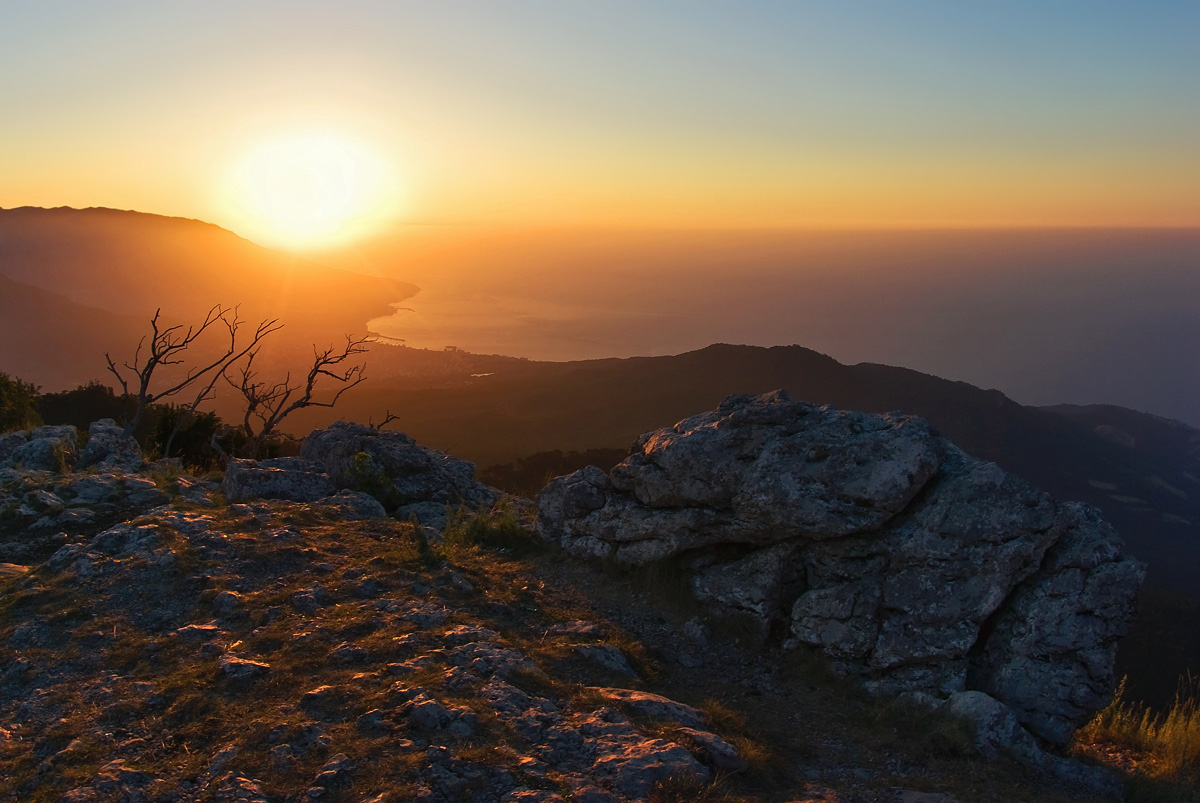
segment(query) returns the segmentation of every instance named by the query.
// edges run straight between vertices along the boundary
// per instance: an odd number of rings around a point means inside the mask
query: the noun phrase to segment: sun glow
[[[321,131],[297,133],[266,139],[250,150],[234,167],[228,189],[234,211],[243,222],[239,227],[249,238],[266,245],[296,249],[316,248],[347,242],[367,233],[397,215],[394,183],[385,164],[360,142],[341,134]]]

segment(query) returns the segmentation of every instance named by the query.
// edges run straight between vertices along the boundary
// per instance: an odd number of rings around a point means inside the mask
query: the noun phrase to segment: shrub
[[[132,402],[127,398],[116,395],[111,388],[95,380],[71,390],[44,394],[39,400],[38,407],[43,421],[52,424],[67,424],[75,426],[81,433],[87,433],[90,423],[108,417],[119,422],[125,420],[132,413]]]
[[[369,453],[359,451],[352,459],[348,474],[349,489],[369,494],[377,500],[389,511],[393,511],[402,501],[392,481]]]
[[[150,450],[155,454],[179,458],[184,465],[201,472],[216,468],[220,458],[211,445],[212,437],[222,431],[223,421],[213,412],[192,412],[177,405],[160,405],[157,410],[157,415],[153,416],[154,427],[149,439]],[[165,450],[170,440],[170,454]],[[171,436],[178,423],[179,429]]]
[[[31,429],[41,424],[42,420],[38,412],[39,388],[33,384],[0,372],[0,433],[15,430]]]

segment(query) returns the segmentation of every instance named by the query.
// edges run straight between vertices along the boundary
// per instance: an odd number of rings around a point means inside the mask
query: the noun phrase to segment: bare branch
[[[230,384],[241,392],[246,401],[243,424],[247,437],[246,451],[249,457],[255,457],[266,439],[286,417],[297,410],[309,407],[333,407],[345,392],[365,381],[365,364],[356,364],[338,368],[354,356],[367,352],[368,337],[355,338],[347,335],[345,346],[339,350],[332,346],[320,352],[314,345],[313,361],[302,383],[292,384],[289,373],[282,382],[270,384],[259,380],[253,366],[258,349],[250,353],[236,380],[226,377]],[[323,376],[341,385],[329,399],[317,398],[317,386]]]
[[[131,434],[141,421],[147,406],[195,386],[208,376],[208,381],[201,385],[192,402],[176,422],[175,428],[168,440],[165,451],[169,454],[170,444],[185,418],[193,413],[201,403],[213,397],[216,382],[234,364],[256,348],[263,338],[281,328],[277,318],[259,323],[249,344],[239,349],[237,345],[238,330],[244,322],[238,317],[238,309],[214,304],[200,324],[184,328],[182,323],[164,327],[160,325],[161,309],[156,310],[150,321],[151,335],[140,340],[131,361],[123,363],[123,370],[117,366],[109,354],[105,353],[107,367],[121,385],[124,395],[136,397],[136,407],[133,416],[126,424],[126,434]],[[185,354],[203,334],[219,323],[225,327],[228,343],[223,352],[206,364],[188,369],[182,378],[160,390],[152,390],[151,386],[159,367],[185,364]]]
[[[232,318],[225,317],[221,318],[227,329],[230,344],[222,365],[213,365],[198,372],[194,378],[198,379],[209,370],[213,371],[211,378],[199,391],[190,405],[177,418],[164,446],[164,456],[169,456],[174,439],[185,422],[193,416],[197,408],[204,402],[215,397],[215,386],[229,368],[244,357],[258,349],[261,339],[281,329],[283,325],[277,319],[265,320],[259,323],[249,343],[238,352],[234,354],[238,330],[243,322],[238,316],[239,307],[234,307]],[[220,366],[220,371],[213,370]]]

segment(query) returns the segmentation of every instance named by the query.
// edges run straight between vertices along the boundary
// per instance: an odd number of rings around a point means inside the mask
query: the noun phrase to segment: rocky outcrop
[[[175,474],[179,465],[157,463],[151,476],[106,469],[77,473],[0,469],[0,518],[58,523],[85,507],[97,517],[87,528],[57,533],[52,551],[0,565],[7,614],[0,622],[0,798],[18,800],[365,800],[636,803],[665,799],[709,799],[733,772],[804,800],[931,800],[896,783],[931,784],[928,750],[865,733],[869,703],[843,690],[803,683],[771,653],[753,654],[630,588],[550,552],[524,562],[507,551],[432,545],[418,526],[388,517],[376,497],[348,489],[310,501],[252,500],[219,505],[214,484]],[[945,469],[945,455],[934,476],[876,531],[860,529],[875,514],[842,509],[842,535],[711,545],[680,555],[713,604],[765,620],[788,613],[781,603],[809,592],[809,548],[820,545],[828,575],[841,581],[874,558],[833,546],[868,540],[910,519]],[[1094,573],[1121,560],[1072,535],[1096,526],[1080,508],[1073,523],[1045,549],[1041,564],[1005,597],[1026,606],[985,620],[980,632],[1003,632],[1020,647],[1009,652],[968,651],[970,675],[998,690],[1018,675],[1070,664],[1070,645],[1046,644],[1020,628],[1035,608],[1070,617],[1061,600],[1071,572],[1082,571],[1085,596]],[[1055,777],[1037,780],[1086,801],[1105,784],[1075,763],[1046,753],[1017,720],[1018,705],[972,690],[952,695],[941,709],[978,724],[980,754],[1008,751]],[[297,458],[247,469],[315,474],[334,484],[315,460]],[[1030,799],[1031,782],[1001,777],[1003,799]],[[767,747],[743,724],[750,716],[763,733],[787,735]],[[0,546],[30,538],[8,527],[0,520]],[[880,477],[880,493],[897,500],[897,481]],[[888,600],[854,586],[851,615],[861,598]],[[971,760],[955,772],[997,772]]]
[[[22,431],[6,434],[0,442],[0,456],[3,460],[2,467],[36,471],[64,472],[70,470],[78,460],[77,431],[74,426],[40,426],[28,433]]]
[[[221,489],[229,501],[238,502],[258,498],[280,499],[301,502],[310,502],[331,495],[336,489],[320,463],[295,457],[284,457],[258,461],[232,458],[228,461]]]
[[[639,564],[668,558],[683,563],[696,596],[722,612],[752,617],[764,634],[774,630],[794,646],[804,645],[824,651],[838,670],[879,691],[949,695],[975,688],[1008,705],[1025,729],[1057,746],[1112,695],[1115,646],[1131,619],[1144,568],[1121,552],[1121,540],[1094,510],[1081,505],[1059,503],[990,463],[973,459],[932,431],[922,419],[901,414],[873,415],[802,404],[779,391],[757,397],[731,396],[716,409],[638,438],[628,458],[608,475],[593,467],[553,480],[539,496],[539,531],[571,553]]]
[[[349,422],[336,422],[326,429],[313,431],[304,441],[301,456],[256,461],[232,459],[228,463],[222,487],[227,499],[236,502],[259,498],[311,502],[327,497],[339,490],[368,494],[378,501],[382,516],[390,512],[400,519],[414,517],[423,524],[440,531],[447,524],[447,507],[486,511],[502,496],[500,492],[474,480],[475,465],[420,445],[409,436]],[[357,506],[358,515],[367,508]]]
[[[305,439],[302,449],[302,457],[322,464],[335,487],[369,492],[390,509],[423,503],[484,508],[490,507],[500,496],[499,492],[476,481],[474,464],[419,445],[408,435],[348,422],[337,422],[323,430],[316,430]]]
[[[29,560],[45,557],[66,543],[75,543],[125,518],[147,512],[175,498],[195,504],[213,506],[211,495],[217,484],[180,474],[178,464],[155,463],[156,480],[139,471],[147,466],[134,439],[124,437],[120,428],[109,419],[93,423],[85,449],[79,451],[74,426],[49,426],[0,436],[0,560]]]
[[[123,428],[112,419],[102,419],[90,424],[87,442],[79,457],[77,468],[104,467],[131,472],[139,470],[145,463],[138,443],[132,436],[126,435]]]

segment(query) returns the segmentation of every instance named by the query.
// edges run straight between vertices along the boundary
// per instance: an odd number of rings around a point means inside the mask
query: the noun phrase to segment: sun
[[[229,190],[247,237],[268,246],[307,249],[336,245],[361,236],[395,213],[394,182],[386,164],[354,137],[330,131],[307,131],[267,137],[248,149],[232,170]]]

